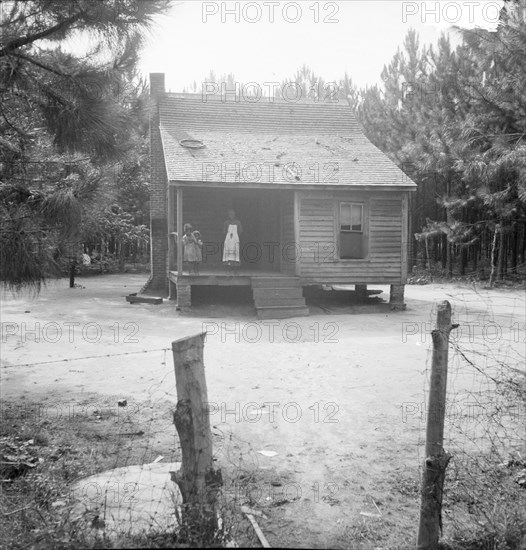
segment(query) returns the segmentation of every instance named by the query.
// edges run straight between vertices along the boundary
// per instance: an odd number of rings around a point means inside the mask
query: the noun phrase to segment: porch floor
[[[286,275],[282,273],[270,270],[266,271],[262,271],[247,269],[242,267],[238,269],[235,275],[227,268],[222,266],[214,267],[200,268],[200,275],[190,275],[188,271],[183,270],[183,275],[179,276],[176,271],[170,271],[168,277],[171,282],[176,283],[181,280],[190,285],[211,286],[252,286],[252,280],[261,277],[294,277],[294,275]]]
[[[178,306],[182,308],[191,307],[192,287],[199,286],[246,286],[251,287],[255,308],[259,319],[285,318],[310,315],[304,298],[300,278],[293,275],[288,275],[274,271],[259,271],[240,268],[234,275],[228,268],[214,269],[201,269],[199,275],[184,274],[180,276],[174,271],[169,271],[169,279],[171,283],[170,296],[172,300],[172,286],[176,286]]]

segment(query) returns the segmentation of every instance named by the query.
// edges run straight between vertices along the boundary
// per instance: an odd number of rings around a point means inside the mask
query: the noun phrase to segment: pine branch
[[[15,50],[32,43],[40,39],[45,38],[53,34],[63,30],[77,21],[82,17],[82,13],[78,13],[71,16],[53,26],[31,35],[27,35],[13,40],[0,50],[0,57],[8,55]]]
[[[31,63],[47,71],[62,77],[67,78],[71,78],[73,75],[63,72],[49,65],[36,60],[33,58],[18,52],[11,54],[16,57],[22,59]]]

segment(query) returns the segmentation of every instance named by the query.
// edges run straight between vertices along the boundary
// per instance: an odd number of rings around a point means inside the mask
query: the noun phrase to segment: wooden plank
[[[252,514],[245,512],[245,514],[249,520],[253,527],[261,543],[262,547],[267,548],[271,548],[271,547],[260,528]]]
[[[300,195],[296,190],[294,193],[293,215],[294,221],[294,243],[301,243],[300,232],[300,220],[301,202]],[[296,258],[294,262],[294,272],[296,276],[301,276],[301,258]]]
[[[217,499],[222,482],[221,470],[214,468],[213,443],[208,405],[207,387],[203,359],[203,351],[206,332],[195,335],[172,342],[176,387],[178,400],[173,417],[180,441],[182,454],[182,465],[179,471],[173,473],[172,478],[177,484],[181,492],[183,502],[182,511],[182,528],[189,531],[195,529],[203,530],[210,535],[210,541],[217,529]]]
[[[388,242],[381,245],[375,246],[371,246],[369,250],[369,255],[391,255],[400,258],[401,242],[399,239],[398,241]]]
[[[130,296],[126,296],[126,301],[132,304],[137,303],[144,303],[156,305],[163,303],[163,298],[161,297],[139,296],[135,295],[128,295]]]
[[[370,226],[381,229],[389,228],[393,228],[402,229],[402,223],[401,218],[395,218],[389,219],[385,218],[381,220],[377,219],[371,219]]]
[[[409,200],[409,195],[406,193],[403,198],[402,205],[402,217],[403,221],[402,225],[401,254],[401,283],[404,284],[406,283],[408,272],[408,252],[409,244],[408,240],[409,230],[409,210],[408,206]]]
[[[313,267],[305,266],[302,271],[304,277],[310,277],[310,276],[329,279],[335,277],[343,278],[344,280],[351,279],[355,279],[359,276],[364,277],[374,278],[386,276],[393,277],[400,277],[400,269],[387,270],[381,265],[375,266],[369,266],[364,269],[356,269],[350,270],[348,267],[346,270],[338,269],[328,269],[317,266]]]
[[[352,260],[342,260],[338,262],[328,263],[329,262],[321,263],[311,262],[303,264],[303,272],[304,274],[314,270],[321,273],[339,273],[346,274],[361,272],[372,272],[376,271],[380,273],[384,272],[389,273],[397,272],[400,273],[401,268],[399,262],[398,265],[390,266],[388,260],[387,262],[383,259],[375,259],[375,261],[369,261],[365,264],[351,264]]]
[[[177,187],[177,218],[176,222],[177,232],[177,240],[178,244],[177,251],[177,273],[179,277],[183,274],[183,245],[182,241],[183,233],[183,187]]]
[[[261,183],[222,181],[179,180],[170,180],[168,184],[176,187],[180,186],[194,188],[198,186],[209,189],[238,189],[242,190],[251,189],[286,190],[308,192],[312,192],[313,190],[326,196],[328,192],[342,193],[342,186],[345,190],[346,194],[344,200],[348,200],[350,195],[353,199],[356,192],[368,192],[372,194],[376,194],[380,191],[396,194],[406,191],[415,191],[414,183],[410,185],[396,184],[339,184],[335,185],[325,184],[293,183]]]
[[[446,469],[451,457],[443,448],[444,425],[445,421],[448,365],[449,332],[459,325],[451,325],[451,305],[447,300],[437,306],[437,314],[436,329],[432,331],[433,350],[429,392],[428,409],[432,413],[427,415],[425,458],[422,480],[420,515],[417,542],[418,549],[431,550],[438,547],[439,537],[442,530],[442,506],[443,488]]]

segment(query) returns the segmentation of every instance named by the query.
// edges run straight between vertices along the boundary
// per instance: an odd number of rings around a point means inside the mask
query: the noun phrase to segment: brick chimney
[[[165,93],[165,73],[150,73],[149,78],[150,76],[150,97],[157,99]]]
[[[168,282],[167,277],[167,179],[165,168],[164,155],[159,124],[159,101],[165,93],[165,73],[150,73],[150,96],[151,100],[150,119],[150,217],[151,239],[151,287],[166,290]]]

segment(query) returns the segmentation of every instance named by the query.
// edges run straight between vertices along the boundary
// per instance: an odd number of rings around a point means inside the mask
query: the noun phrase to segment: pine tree
[[[27,285],[39,285],[47,276],[59,273],[60,257],[74,257],[74,252],[65,250],[78,241],[81,230],[80,220],[98,188],[108,182],[109,163],[124,160],[137,145],[138,128],[133,117],[137,101],[134,76],[142,34],[152,23],[152,17],[168,7],[169,1],[102,0],[95,2],[80,0],[31,0],[2,4],[0,23],[0,213],[1,234],[0,278],[9,286],[17,288]],[[75,54],[68,39],[87,46],[85,52]]]

